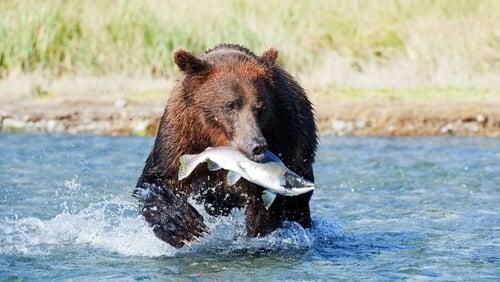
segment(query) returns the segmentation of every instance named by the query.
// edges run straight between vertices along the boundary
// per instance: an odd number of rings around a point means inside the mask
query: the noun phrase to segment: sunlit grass
[[[384,99],[396,99],[402,101],[434,101],[445,100],[450,102],[479,101],[485,101],[488,99],[493,99],[498,100],[500,96],[499,90],[455,87],[413,87],[398,89],[388,87],[386,88],[370,88],[348,87],[335,87],[333,88],[326,88],[312,94],[318,97],[329,97],[344,100],[349,100],[353,99],[357,100]]]
[[[167,94],[167,91],[153,90],[145,90],[147,91],[134,92],[129,94],[127,97],[130,101],[137,102],[143,102],[156,101],[164,99]]]
[[[318,95],[361,98],[376,95],[383,97],[394,95],[402,98],[413,97],[420,99],[443,97],[478,97],[498,95],[500,66],[500,0],[429,0],[409,1],[389,0],[371,1],[365,0],[269,1],[197,1],[193,0],[175,1],[123,1],[117,0],[95,1],[69,1],[43,0],[39,1],[0,1],[0,78],[20,74],[37,74],[53,80],[63,76],[107,76],[120,75],[172,79],[178,72],[171,59],[172,50],[181,47],[199,54],[221,42],[240,43],[259,53],[271,45],[281,50],[279,61],[306,86],[308,92]],[[130,94],[137,101],[158,99],[162,94],[154,89],[144,89]],[[47,96],[42,90],[40,96]]]

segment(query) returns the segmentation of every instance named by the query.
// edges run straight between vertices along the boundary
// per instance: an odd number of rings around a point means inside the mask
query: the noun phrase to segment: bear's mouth
[[[250,141],[246,141],[241,144],[241,142],[238,142],[233,140],[233,141],[229,143],[229,145],[237,149],[241,152],[249,159],[255,162],[261,162],[265,157],[265,150],[260,150],[256,152],[254,148],[255,148]]]
[[[258,154],[250,153],[245,150],[242,149],[238,147],[234,147],[236,148],[241,152],[249,159],[255,162],[260,162],[264,160],[265,156],[265,154],[264,153]]]

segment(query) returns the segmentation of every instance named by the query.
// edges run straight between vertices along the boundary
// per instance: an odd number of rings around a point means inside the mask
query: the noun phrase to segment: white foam
[[[66,247],[73,245],[85,245],[129,256],[172,256],[177,250],[156,238],[151,229],[138,213],[135,203],[119,198],[114,198],[100,203],[94,204],[76,213],[69,213],[65,211],[50,219],[44,220],[32,217],[8,220],[0,224],[0,234],[5,235],[6,242],[0,249],[0,253],[43,254],[62,246]]]
[[[340,227],[322,220],[316,220],[315,227],[309,230],[304,230],[298,223],[286,222],[283,227],[264,237],[249,239],[245,234],[244,210],[235,210],[229,217],[212,217],[206,214],[202,208],[197,206],[210,229],[210,234],[191,245],[180,250],[174,248],[155,237],[151,229],[139,214],[136,204],[129,194],[92,204],[86,208],[75,213],[64,211],[53,218],[45,220],[32,217],[0,221],[0,234],[1,238],[0,254],[46,255],[54,251],[65,251],[69,248],[74,248],[77,252],[83,248],[92,248],[116,253],[126,256],[146,256],[150,257],[165,256],[172,256],[178,253],[207,252],[213,253],[250,252],[307,249],[313,245],[315,239],[324,236],[343,236]]]

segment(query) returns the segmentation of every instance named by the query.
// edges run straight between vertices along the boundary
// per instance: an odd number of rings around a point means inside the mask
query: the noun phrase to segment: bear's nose
[[[267,143],[265,139],[263,138],[254,138],[252,144],[252,152],[254,157],[256,157],[263,154],[267,149]]]

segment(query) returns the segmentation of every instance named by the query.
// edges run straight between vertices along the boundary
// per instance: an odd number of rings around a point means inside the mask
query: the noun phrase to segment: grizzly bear
[[[269,209],[264,208],[262,197],[263,188],[242,179],[230,187],[225,181],[225,171],[209,171],[205,165],[200,166],[187,178],[181,181],[177,180],[179,157],[184,154],[197,154],[209,147],[228,145],[236,147],[253,160],[258,161],[262,159],[266,150],[270,150],[280,157],[286,166],[309,181],[314,181],[313,166],[317,142],[316,126],[312,106],[300,85],[282,68],[275,63],[279,51],[272,48],[258,56],[242,46],[222,43],[198,58],[185,50],[174,51],[173,58],[183,74],[174,86],[163,114],[153,148],[147,159],[133,195],[139,200],[142,214],[147,222],[151,225],[156,236],[173,246],[179,248],[203,236],[209,231],[202,216],[187,200],[191,199],[205,208],[207,214],[214,216],[226,216],[235,208],[244,208],[247,235],[252,237],[265,235],[276,229],[285,221],[296,221],[305,228],[311,225],[309,201],[313,192],[291,197],[278,196]]]

